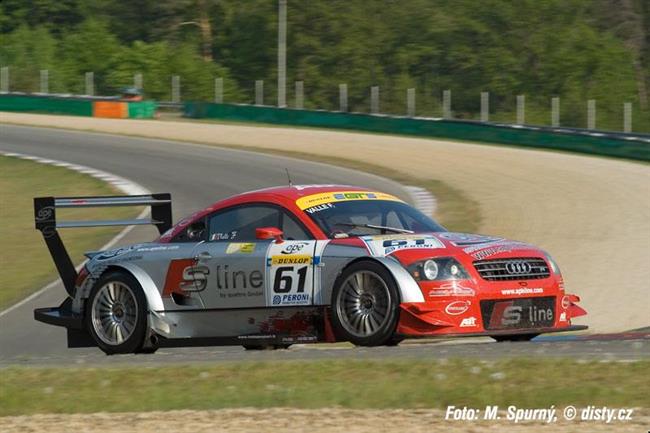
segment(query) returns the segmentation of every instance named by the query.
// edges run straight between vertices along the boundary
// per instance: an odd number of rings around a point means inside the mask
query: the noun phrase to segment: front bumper
[[[410,337],[488,336],[525,335],[586,330],[588,326],[571,324],[571,319],[587,314],[584,310],[574,303],[580,301],[576,295],[564,295],[560,297],[547,296],[512,298],[496,298],[480,299],[468,297],[458,297],[420,303],[400,303],[400,317],[397,329],[398,334]]]

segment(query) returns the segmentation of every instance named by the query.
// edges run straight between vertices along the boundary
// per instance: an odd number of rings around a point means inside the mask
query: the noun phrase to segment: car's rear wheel
[[[95,285],[91,291],[86,304],[86,312],[85,317],[87,329],[98,345],[106,354],[131,353],[142,351],[147,328],[147,303],[142,288],[137,280],[131,275],[125,272],[115,271],[104,275]]]
[[[491,337],[498,342],[522,342],[529,341],[538,336],[540,334],[523,334],[519,335],[512,335],[496,336]]]
[[[396,340],[394,336],[399,317],[399,296],[396,284],[391,274],[381,265],[375,262],[367,261],[362,261],[353,264],[346,269],[337,281],[339,282],[334,289],[332,299],[332,324],[338,339],[349,341],[356,345],[365,346],[376,346],[390,344]]]

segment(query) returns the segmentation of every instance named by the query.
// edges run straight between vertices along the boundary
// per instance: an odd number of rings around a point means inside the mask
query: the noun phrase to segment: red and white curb
[[[414,202],[415,207],[423,213],[428,216],[432,216],[435,214],[437,207],[437,201],[435,197],[428,191],[426,189],[414,186],[403,186],[412,198]]]
[[[52,159],[45,158],[13,152],[0,151],[0,156],[12,157],[21,159],[68,169],[84,174],[103,181],[110,184],[123,193],[129,195],[144,195],[152,193],[142,186],[128,179],[100,170],[85,166]],[[1,317],[36,298],[60,282],[58,278],[26,298],[0,312]],[[110,249],[127,235],[133,229],[133,225],[125,228],[116,236],[100,248],[100,250]],[[150,212],[148,208],[140,214],[138,218],[145,218]],[[82,263],[76,267],[78,271],[84,265]]]

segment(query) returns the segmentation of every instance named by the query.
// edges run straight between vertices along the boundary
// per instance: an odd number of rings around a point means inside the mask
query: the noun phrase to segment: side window
[[[258,205],[253,205],[249,206],[243,206],[217,213],[209,219],[209,241],[253,241],[256,239],[255,232],[256,228],[269,226],[278,227],[280,224],[280,211],[273,207]]]
[[[172,239],[171,243],[184,242],[199,242],[206,239],[206,225],[205,218],[201,218],[200,220],[196,221],[188,226],[174,238]]]
[[[301,240],[312,239],[313,237],[306,232],[291,216],[285,212],[282,212],[282,226],[280,227],[284,234],[284,238],[287,240]]]

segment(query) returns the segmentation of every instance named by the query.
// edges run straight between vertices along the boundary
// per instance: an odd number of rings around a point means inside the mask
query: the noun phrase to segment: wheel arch
[[[400,297],[400,302],[407,302],[411,303],[424,302],[424,297],[417,283],[404,267],[394,259],[386,257],[371,257],[365,256],[355,258],[346,263],[340,270],[333,283],[326,290],[328,291],[323,295],[323,300],[327,305],[331,305],[332,301],[332,295],[335,287],[341,283],[341,278],[345,270],[355,264],[364,261],[377,263],[386,269],[392,276],[397,286]]]
[[[115,271],[119,271],[126,272],[138,281],[143,290],[148,306],[148,311],[159,311],[164,310],[164,307],[160,291],[150,276],[140,267],[132,263],[118,263],[116,264],[112,264],[104,269],[97,275],[93,277],[93,284],[108,272]],[[93,286],[88,284],[80,297],[83,299],[87,299]]]

